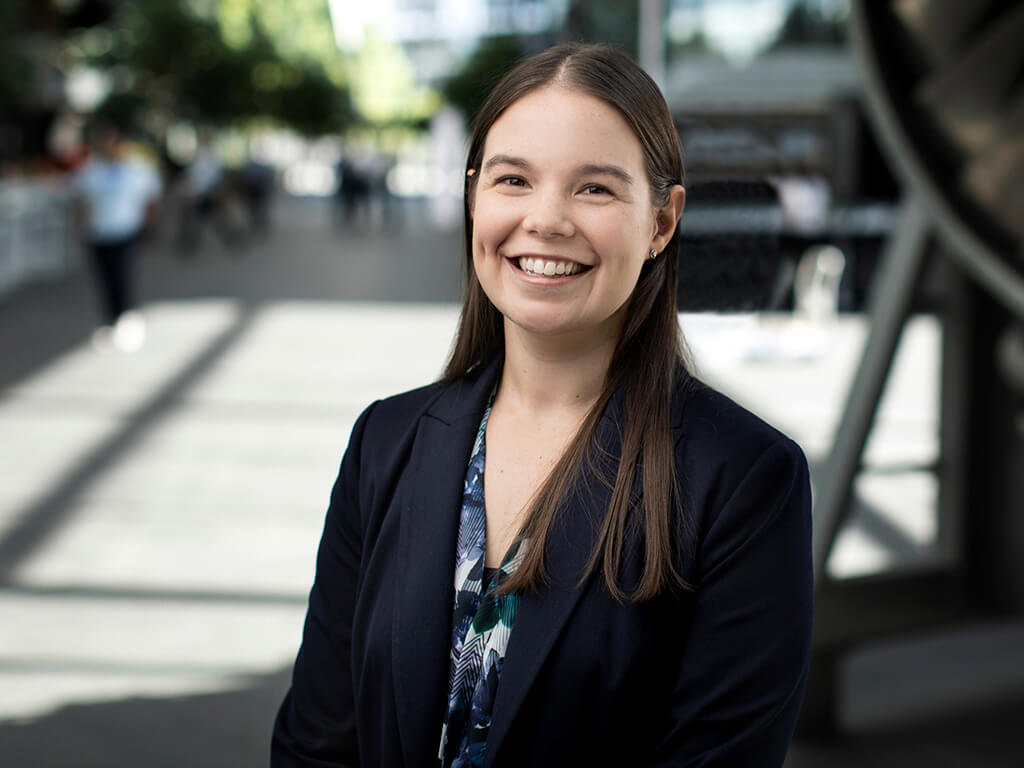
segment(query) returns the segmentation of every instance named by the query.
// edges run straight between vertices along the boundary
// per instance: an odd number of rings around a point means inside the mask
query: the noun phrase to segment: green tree
[[[424,121],[436,110],[438,99],[436,92],[418,83],[413,65],[399,44],[381,38],[371,29],[367,29],[361,49],[348,60],[353,105],[363,121],[374,127],[414,125]]]
[[[352,111],[341,74],[340,58],[333,46],[324,54],[300,47],[291,33],[271,32],[270,24],[285,7],[277,0],[190,0],[136,0],[121,2],[109,23],[113,43],[108,51],[87,58],[92,65],[119,76],[113,78],[114,87],[102,111],[131,110],[136,122],[144,121],[146,114],[170,119],[184,117],[212,124],[227,124],[268,117],[310,134],[339,130],[352,119]],[[330,29],[325,0],[311,0],[294,4],[298,29],[320,20],[329,37]],[[315,45],[323,47],[322,37],[313,36]],[[320,16],[313,12],[317,7],[325,12]],[[278,26],[291,29],[288,22]]]
[[[3,0],[0,4],[0,119],[10,119],[25,110],[32,110],[60,99],[57,59],[60,48],[57,38],[61,21],[60,15],[51,8],[48,0]]]
[[[28,99],[33,77],[33,68],[20,38],[26,27],[26,9],[22,2],[0,2],[0,50],[5,51],[0,57],[0,112],[7,113],[20,109]]]
[[[3,0],[0,4],[0,163],[4,164],[21,158],[42,156],[46,151],[46,139],[54,116],[63,103],[63,77],[58,66],[59,55],[62,49],[59,38],[62,16],[54,11],[47,0]]]

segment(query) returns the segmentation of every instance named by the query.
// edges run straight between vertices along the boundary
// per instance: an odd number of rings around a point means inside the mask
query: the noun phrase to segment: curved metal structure
[[[945,255],[1013,315],[1024,321],[1024,44],[1024,3],[1007,0],[856,0],[851,7],[851,31],[862,75],[862,95],[881,146],[903,183],[905,198],[900,226],[893,233],[881,263],[872,305],[872,330],[819,493],[816,510],[815,561],[818,579],[823,579],[825,564],[848,507],[849,493],[905,319],[923,275],[930,236],[937,233]]]
[[[1024,317],[1024,111],[1024,3],[1007,0],[891,0],[883,2],[859,1],[851,7],[851,32],[861,67],[865,99],[876,132],[891,164],[914,195],[920,197],[931,223],[949,246],[949,256],[1015,314]]]
[[[890,232],[869,297],[871,329],[815,499],[815,567],[818,591],[815,625],[815,658],[801,719],[802,732],[821,734],[836,730],[841,658],[854,646],[898,633],[958,622],[975,616],[1024,612],[1024,569],[1018,560],[1024,537],[1024,251],[1024,1],[1005,0],[852,0],[850,25],[861,74],[862,97],[876,137],[902,185],[904,199],[898,224]],[[933,470],[939,478],[939,534],[950,546],[954,562],[917,572],[885,574],[871,580],[842,582],[829,580],[825,566],[835,538],[849,512],[851,490],[904,325],[927,278],[934,283],[935,272],[942,276],[936,311],[944,324],[940,429],[941,456]],[[932,252],[945,257],[955,269],[931,259]]]

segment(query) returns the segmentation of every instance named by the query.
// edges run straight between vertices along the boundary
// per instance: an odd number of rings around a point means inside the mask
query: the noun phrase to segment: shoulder
[[[378,509],[380,500],[389,498],[411,467],[414,455],[427,456],[446,449],[453,433],[443,426],[457,420],[464,426],[463,419],[479,419],[480,413],[472,414],[476,401],[467,395],[467,379],[451,382],[437,382],[375,401],[366,408],[355,422],[342,463],[341,474],[350,490],[358,487],[363,510]]]
[[[404,466],[414,444],[421,434],[434,441],[446,439],[447,431],[429,428],[457,424],[461,427],[471,423],[475,430],[485,407],[487,397],[494,382],[498,365],[488,365],[475,370],[457,380],[437,382],[375,401],[361,414],[354,427],[348,450],[367,459],[382,473],[392,475]]]
[[[501,368],[501,361],[497,360],[477,367],[462,377],[449,381],[439,381],[380,400],[373,404],[372,424],[377,428],[390,432],[415,424],[426,417],[450,424],[469,418],[479,421]]]
[[[757,535],[767,527],[785,526],[799,539],[807,538],[810,530],[810,491],[807,461],[801,448],[789,437],[725,395],[696,380],[692,380],[676,394],[675,450],[678,474],[690,516],[696,526],[697,546],[702,548],[715,543],[735,545]]]
[[[385,397],[370,404],[360,417],[360,422],[364,422],[366,430],[380,438],[386,438],[406,431],[417,423],[449,385],[438,382],[434,382],[411,390]]]
[[[357,493],[356,489],[372,495],[374,489],[390,487],[394,483],[395,474],[403,464],[423,414],[437,393],[438,385],[433,384],[371,402],[354,422],[342,461],[335,493],[341,488],[345,493]]]
[[[152,162],[140,156],[131,156],[125,160],[124,166],[138,184],[146,186],[159,186],[161,182],[159,172]]]
[[[454,381],[439,381],[374,401],[360,416],[352,433],[362,440],[365,432],[364,446],[385,448],[391,453],[399,444],[406,443],[413,438],[420,423],[425,419],[434,419],[448,424],[468,416],[479,420],[483,410],[480,393],[489,380],[489,373],[473,373]]]
[[[806,463],[802,451],[796,443],[781,431],[730,398],[696,378],[691,378],[679,385],[673,401],[673,427],[678,460],[740,471],[751,466],[769,449],[792,456],[793,461]]]

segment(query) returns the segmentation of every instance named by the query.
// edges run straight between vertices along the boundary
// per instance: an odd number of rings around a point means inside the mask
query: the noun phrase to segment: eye
[[[587,184],[582,191],[587,195],[610,195],[611,193],[606,187],[596,184]]]
[[[504,176],[496,179],[496,184],[500,186],[520,187],[525,185],[525,181],[521,177],[515,176]]]

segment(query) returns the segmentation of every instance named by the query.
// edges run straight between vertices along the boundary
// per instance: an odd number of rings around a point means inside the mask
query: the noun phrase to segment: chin
[[[566,318],[554,317],[540,313],[513,313],[504,315],[506,322],[511,324],[524,331],[540,335],[556,335],[571,329],[572,324],[566,322]]]
[[[512,324],[521,330],[538,336],[549,337],[563,336],[567,334],[586,333],[588,329],[597,330],[592,324],[581,322],[576,318],[570,318],[554,313],[514,313],[510,315],[505,315],[506,322]]]

